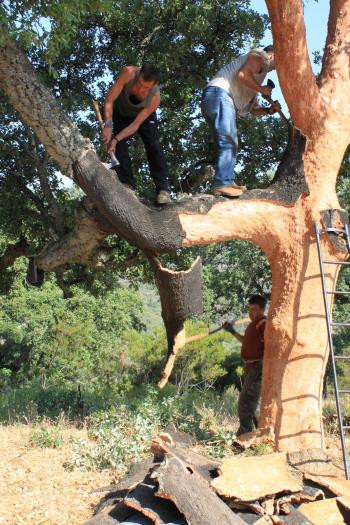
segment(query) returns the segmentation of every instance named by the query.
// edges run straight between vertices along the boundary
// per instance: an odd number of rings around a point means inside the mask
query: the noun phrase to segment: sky
[[[306,34],[309,54],[313,69],[316,74],[319,70],[319,66],[313,64],[313,52],[318,51],[322,54],[326,39],[327,31],[327,26],[329,11],[329,0],[304,0],[304,17],[306,29]],[[272,72],[267,76],[272,79],[276,86],[272,97],[278,99],[282,106],[283,111],[289,116],[289,113],[278,85],[278,80],[276,72]],[[267,8],[264,0],[250,0],[251,8],[263,14],[268,14]],[[272,43],[272,36],[270,31],[267,31],[261,43],[263,47]]]

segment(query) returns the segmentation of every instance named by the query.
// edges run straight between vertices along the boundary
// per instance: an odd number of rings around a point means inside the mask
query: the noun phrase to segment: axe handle
[[[93,100],[92,103],[95,111],[96,117],[98,121],[101,131],[103,130],[104,126],[104,125],[98,102],[99,101]]]
[[[283,110],[279,109],[277,111],[283,120],[289,125],[290,125],[290,123],[288,119],[282,111]],[[267,95],[263,95],[263,98],[268,101],[271,105],[275,103],[274,102],[273,99],[269,96]]]

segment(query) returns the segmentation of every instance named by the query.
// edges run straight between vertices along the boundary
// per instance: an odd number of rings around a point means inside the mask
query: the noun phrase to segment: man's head
[[[160,71],[155,65],[151,64],[144,64],[140,69],[140,73],[135,86],[135,94],[141,99],[146,98],[151,89],[159,82],[160,76]]]
[[[272,45],[268,45],[263,49],[265,52],[269,57],[269,69],[271,72],[271,70],[275,69],[274,51]]]
[[[265,309],[266,307],[267,301],[263,296],[256,294],[250,297],[248,301],[248,310],[249,318],[253,321],[257,320],[264,316]]]

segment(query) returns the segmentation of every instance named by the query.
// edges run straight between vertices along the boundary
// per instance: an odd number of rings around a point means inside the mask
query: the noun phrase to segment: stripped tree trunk
[[[234,201],[208,196],[202,196],[167,206],[161,211],[141,203],[124,188],[99,161],[89,141],[83,138],[58,105],[56,100],[42,84],[20,49],[9,39],[0,52],[0,86],[25,123],[33,129],[63,173],[72,178],[84,191],[100,218],[94,226],[94,243],[111,231],[119,235],[148,254],[166,252],[193,245],[214,243],[235,239],[248,240],[259,246],[267,255],[272,271],[272,299],[266,327],[266,347],[264,363],[260,426],[274,426],[277,445],[281,450],[323,446],[321,415],[321,392],[328,352],[326,327],[314,233],[314,222],[320,223],[323,211],[339,209],[335,188],[338,171],[349,141],[350,127],[350,75],[349,60],[350,0],[331,0],[328,33],[321,74],[317,81],[312,71],[307,51],[301,0],[266,0],[272,25],[278,77],[296,129],[291,133],[289,147],[270,187],[265,190],[251,190]],[[330,239],[322,235],[323,250],[331,260],[343,260],[346,255],[335,248]],[[64,244],[62,240],[50,246],[50,265],[44,263],[45,254],[41,253],[37,264],[53,269],[54,249],[63,256]],[[338,273],[332,267],[327,274],[328,290],[335,287]],[[66,265],[70,260],[68,250],[63,258]],[[100,227],[101,221],[109,226]]]

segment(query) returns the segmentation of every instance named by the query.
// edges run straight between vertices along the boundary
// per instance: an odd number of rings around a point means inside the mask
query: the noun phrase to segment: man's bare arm
[[[114,152],[115,150],[116,143],[121,141],[136,133],[140,126],[158,107],[160,103],[160,95],[159,90],[152,99],[149,105],[140,112],[131,124],[120,131],[111,141],[108,149],[108,153]]]
[[[268,107],[263,107],[258,104],[254,105],[250,113],[256,116],[260,116],[273,115],[281,109],[281,104],[277,101],[273,101],[275,102]]]
[[[262,86],[257,83],[253,75],[261,72],[263,65],[263,59],[260,55],[252,54],[248,58],[237,74],[237,78],[238,82],[251,89],[263,95],[271,96],[272,88],[269,86]]]
[[[104,143],[108,143],[111,140],[113,123],[112,125],[113,110],[113,106],[114,102],[120,94],[124,86],[134,78],[137,68],[133,66],[127,66],[122,69],[120,74],[115,81],[113,85],[107,94],[105,101],[104,108],[104,117],[105,121],[108,125],[103,129],[102,134],[102,139]]]

